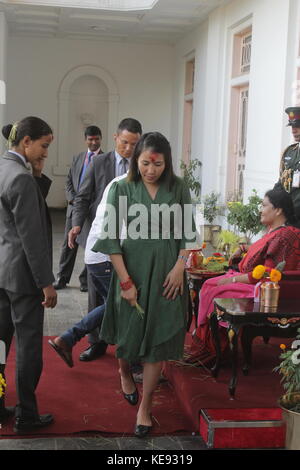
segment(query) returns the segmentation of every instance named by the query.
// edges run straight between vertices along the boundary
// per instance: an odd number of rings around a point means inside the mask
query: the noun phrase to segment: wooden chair
[[[247,375],[251,364],[252,354],[252,343],[254,338],[258,336],[262,336],[265,343],[268,343],[270,337],[294,338],[297,334],[297,328],[290,326],[287,328],[277,328],[270,326],[261,327],[257,326],[248,325],[243,328],[241,335],[241,344],[244,355],[243,373]],[[299,299],[300,304],[300,271],[284,271],[280,283],[280,297],[290,299]]]

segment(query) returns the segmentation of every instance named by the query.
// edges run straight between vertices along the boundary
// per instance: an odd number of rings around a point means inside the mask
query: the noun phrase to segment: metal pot
[[[282,409],[283,413],[283,418],[286,424],[286,429],[285,448],[291,450],[300,450],[300,413],[290,410],[285,406],[292,406],[296,403],[300,403],[300,392],[296,392],[291,394],[290,393],[291,401],[287,402],[285,395],[279,399],[279,404]]]

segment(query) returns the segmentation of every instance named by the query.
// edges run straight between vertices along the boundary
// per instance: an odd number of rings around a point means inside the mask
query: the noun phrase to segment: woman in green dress
[[[174,175],[170,144],[164,136],[156,131],[143,135],[137,144],[130,165],[130,169],[127,177],[113,183],[108,194],[106,216],[101,235],[93,249],[110,255],[114,270],[109,292],[106,309],[100,336],[108,343],[117,345],[116,356],[119,360],[119,369],[121,385],[124,397],[131,405],[137,405],[139,397],[130,369],[130,363],[143,363],[143,396],[138,410],[135,431],[136,437],[145,437],[152,427],[151,411],[152,405],[152,396],[160,375],[163,361],[176,360],[182,358],[187,320],[187,305],[188,295],[184,272],[185,263],[189,249],[194,248],[196,239],[189,191],[182,179]],[[125,238],[120,234],[125,225],[127,232]]]

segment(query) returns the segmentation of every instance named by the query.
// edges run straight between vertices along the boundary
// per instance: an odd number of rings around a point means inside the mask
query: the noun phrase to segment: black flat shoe
[[[120,383],[122,392],[125,399],[126,400],[127,400],[130,405],[134,406],[138,403],[139,397],[138,389],[136,388],[134,392],[130,394],[128,394],[124,393],[122,388],[121,375],[120,377]],[[134,381],[132,375],[131,376],[132,380],[134,384]]]
[[[134,435],[139,438],[143,438],[147,436],[152,428],[152,426],[150,426],[140,425],[136,424],[135,431],[134,430]]]
[[[103,341],[98,342],[100,343],[96,343],[91,345],[84,351],[80,354],[79,359],[81,361],[88,362],[86,361],[91,361],[100,357],[104,355],[108,346],[108,344]]]

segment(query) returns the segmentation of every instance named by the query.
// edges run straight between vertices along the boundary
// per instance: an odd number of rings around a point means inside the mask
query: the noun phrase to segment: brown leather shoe
[[[70,368],[74,366],[72,355],[72,348],[68,347],[64,340],[60,337],[56,337],[53,341],[51,340],[47,340],[50,345]]]

